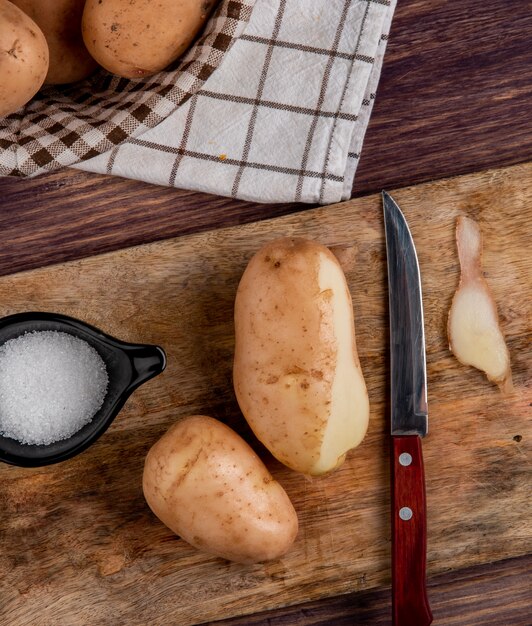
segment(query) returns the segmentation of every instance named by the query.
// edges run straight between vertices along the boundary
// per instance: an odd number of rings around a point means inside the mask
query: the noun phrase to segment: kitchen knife
[[[420,274],[416,252],[411,234],[403,214],[391,196],[383,190],[383,202],[388,271],[391,369],[391,424],[392,446],[391,477],[392,501],[392,600],[393,622],[394,626],[424,626],[433,622],[426,591],[426,513],[425,486],[421,442],[421,438],[427,434],[428,422],[425,348]]]

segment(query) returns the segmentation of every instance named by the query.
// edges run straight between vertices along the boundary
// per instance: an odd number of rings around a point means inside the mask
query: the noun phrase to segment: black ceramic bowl
[[[0,435],[0,460],[10,464],[29,467],[42,466],[59,462],[73,457],[87,448],[105,432],[135,389],[164,370],[166,365],[166,355],[162,348],[157,346],[127,343],[120,341],[81,321],[59,314],[44,312],[28,312],[13,315],[0,319],[0,345],[27,332],[36,331],[58,331],[71,334],[87,342],[97,351],[105,363],[108,375],[108,389],[102,406],[92,420],[69,438],[46,445],[28,445]]]

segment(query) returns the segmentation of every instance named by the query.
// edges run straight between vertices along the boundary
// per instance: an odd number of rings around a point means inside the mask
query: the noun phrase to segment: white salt
[[[89,422],[101,407],[107,391],[108,377],[104,362],[96,350],[86,342],[67,333],[52,331],[33,331],[10,340],[0,346],[0,434],[26,444],[47,444],[68,438]]]

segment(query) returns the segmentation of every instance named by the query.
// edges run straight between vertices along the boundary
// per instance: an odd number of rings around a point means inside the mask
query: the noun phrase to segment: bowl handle
[[[161,347],[154,345],[139,345],[137,346],[129,346],[125,351],[130,360],[133,372],[130,388],[135,388],[159,374],[166,368],[166,355],[164,351]]]

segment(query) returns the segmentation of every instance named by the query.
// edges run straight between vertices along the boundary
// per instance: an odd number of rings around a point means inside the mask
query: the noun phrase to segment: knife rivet
[[[404,452],[406,453],[401,453],[399,456],[399,463],[403,466],[409,466],[412,462],[412,456],[408,453]]]
[[[411,519],[413,515],[413,514],[412,510],[408,507],[402,507],[399,511],[399,516],[403,521],[407,521]]]

